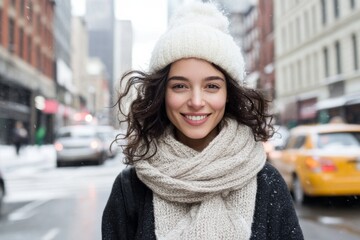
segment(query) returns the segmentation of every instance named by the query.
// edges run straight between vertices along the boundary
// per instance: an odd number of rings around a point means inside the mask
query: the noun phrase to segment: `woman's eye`
[[[208,86],[207,87],[211,89],[219,89],[219,86],[215,84],[208,84]]]
[[[184,84],[176,84],[171,87],[174,89],[182,89],[186,87]]]

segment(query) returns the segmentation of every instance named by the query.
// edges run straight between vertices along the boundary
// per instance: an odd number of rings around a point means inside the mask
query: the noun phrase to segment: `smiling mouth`
[[[186,118],[192,121],[200,121],[204,119],[210,115],[184,115]]]

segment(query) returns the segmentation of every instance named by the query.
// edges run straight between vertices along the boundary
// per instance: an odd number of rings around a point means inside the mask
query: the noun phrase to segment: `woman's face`
[[[227,93],[225,76],[211,64],[206,61],[194,58],[187,58],[172,63],[168,77],[165,98],[166,112],[169,119],[176,128],[176,136],[179,141],[196,150],[200,151],[206,147],[217,134],[217,126],[224,116],[225,108],[227,97]]]

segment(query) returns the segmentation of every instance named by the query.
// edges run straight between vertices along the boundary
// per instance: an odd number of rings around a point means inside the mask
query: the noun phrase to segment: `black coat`
[[[255,210],[252,226],[252,231],[251,240],[300,240],[304,239],[293,204],[290,194],[284,181],[276,169],[267,163],[264,168],[257,174],[257,192]],[[132,185],[133,194],[136,204],[136,219],[133,220],[129,219],[129,212],[125,212],[125,207],[124,196],[121,184],[121,176],[117,177],[114,183],[111,194],[104,211],[102,221],[102,240],[129,239],[140,239],[149,240],[156,239],[155,232],[154,221],[153,196],[151,190],[146,187],[137,177],[134,171],[131,175],[131,179],[124,179],[127,183]]]

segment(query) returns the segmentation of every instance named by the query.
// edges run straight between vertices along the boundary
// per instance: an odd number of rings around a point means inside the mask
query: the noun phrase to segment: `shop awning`
[[[58,103],[56,100],[47,99],[46,101],[45,99],[45,105],[43,110],[42,111],[47,114],[53,114],[57,113],[59,104]]]
[[[359,95],[341,96],[341,97],[326,99],[318,102],[316,106],[317,111],[318,110],[329,109],[343,106],[348,105],[360,104],[360,93]]]

